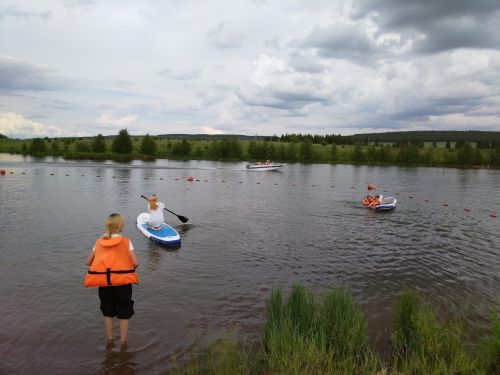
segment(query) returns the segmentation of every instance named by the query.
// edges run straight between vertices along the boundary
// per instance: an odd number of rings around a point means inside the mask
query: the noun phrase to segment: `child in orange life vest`
[[[90,267],[85,279],[85,287],[99,287],[100,308],[104,316],[104,323],[108,346],[113,345],[113,328],[115,315],[120,321],[120,335],[122,347],[126,346],[128,332],[129,320],[134,313],[132,295],[132,284],[139,284],[138,276],[135,270],[139,265],[133,245],[129,239],[119,234],[123,229],[125,221],[122,215],[114,213],[106,219],[106,233],[96,241],[95,246],[87,257],[86,264]]]

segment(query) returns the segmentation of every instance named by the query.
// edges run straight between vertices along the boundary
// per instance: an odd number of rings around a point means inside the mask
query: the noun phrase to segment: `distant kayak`
[[[382,198],[380,203],[373,208],[377,211],[384,211],[391,210],[395,208],[397,203],[397,199],[394,197],[380,197]]]
[[[287,164],[281,164],[271,163],[269,164],[247,164],[246,169],[254,171],[275,171],[279,170],[284,166]]]
[[[168,245],[179,245],[181,242],[180,235],[172,227],[165,223],[161,225],[160,229],[156,230],[148,226],[147,224],[150,218],[150,214],[145,212],[138,215],[137,220],[137,227],[141,233],[154,242],[159,244]]]

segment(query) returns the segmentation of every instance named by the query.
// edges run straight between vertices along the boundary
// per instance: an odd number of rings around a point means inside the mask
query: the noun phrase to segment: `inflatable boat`
[[[397,199],[394,197],[381,197],[381,202],[373,208],[377,211],[384,211],[391,210],[395,208],[397,203]]]

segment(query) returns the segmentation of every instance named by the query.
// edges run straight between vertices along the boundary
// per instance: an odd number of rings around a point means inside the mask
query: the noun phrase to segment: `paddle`
[[[181,222],[186,223],[189,219],[187,217],[180,215],[177,214],[170,210],[166,208],[163,209],[169,212],[178,217],[178,218]],[[149,199],[146,196],[142,195],[141,195],[141,197],[147,200]]]

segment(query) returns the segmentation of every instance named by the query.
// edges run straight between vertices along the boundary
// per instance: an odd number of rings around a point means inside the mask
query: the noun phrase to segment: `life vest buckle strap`
[[[112,270],[109,268],[107,268],[106,271],[91,271],[89,268],[88,273],[89,274],[93,274],[97,275],[98,274],[106,275],[106,278],[108,286],[110,286],[112,285],[111,280],[111,275],[112,273],[117,274],[121,274],[134,273],[135,271],[135,269],[127,270]]]
[[[109,273],[124,274],[128,273],[132,273],[136,272],[135,269],[131,269],[133,270],[118,270],[116,271],[110,270]],[[88,273],[91,274],[108,274],[108,271],[101,272],[97,271],[93,271],[89,270]]]
[[[124,270],[110,271],[110,273],[124,274],[129,273],[134,273],[135,271],[135,269],[130,269],[132,270]]]

